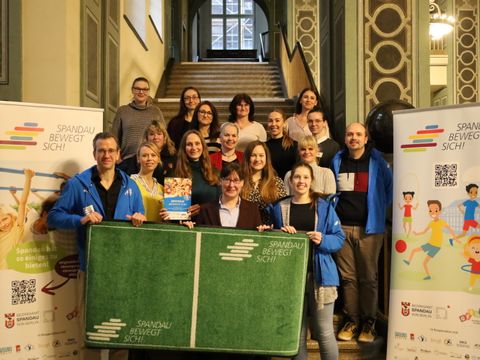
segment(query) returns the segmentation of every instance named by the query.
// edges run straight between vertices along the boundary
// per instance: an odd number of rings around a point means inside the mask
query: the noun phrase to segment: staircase
[[[155,104],[162,110],[164,117],[167,122],[178,113],[179,105],[179,98],[183,88],[193,86],[199,90],[203,100],[209,100],[216,106],[221,124],[227,120],[229,113],[228,107],[234,95],[245,92],[251,96],[255,104],[255,120],[266,125],[268,113],[277,108],[283,109],[287,117],[293,114],[295,105],[293,100],[285,98],[280,73],[277,65],[273,64],[249,62],[194,62],[175,64],[167,81],[167,85],[164,93],[156,93]],[[377,338],[372,344],[361,344],[355,340],[338,342],[341,360],[380,360],[385,359],[385,340],[387,332],[386,321],[377,319]],[[308,359],[319,359],[318,342],[309,339],[307,345],[309,351]],[[336,332],[341,324],[341,315],[334,315]],[[272,358],[272,360],[281,360],[286,358]]]
[[[179,106],[179,98],[183,88],[190,86],[196,87],[199,91],[203,100],[209,100],[215,105],[219,114],[220,123],[227,121],[229,113],[228,107],[234,95],[244,92],[251,96],[255,104],[255,120],[265,124],[267,120],[268,113],[275,108],[281,108],[288,117],[294,112],[294,101],[284,98],[284,94],[278,65],[265,63],[245,62],[193,62],[174,64],[164,93],[157,93],[155,104],[160,107],[167,122],[177,114]]]

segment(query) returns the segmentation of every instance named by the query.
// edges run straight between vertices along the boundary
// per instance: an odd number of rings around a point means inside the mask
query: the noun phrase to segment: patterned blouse
[[[262,220],[262,224],[266,224],[267,225],[271,224],[270,217],[266,207],[270,204],[265,202],[261,196],[259,189],[260,187],[260,182],[256,188],[251,181],[252,191],[246,196],[246,200],[257,204],[260,211],[261,216]],[[277,189],[278,197],[276,200],[280,199],[288,195],[283,181],[277,176],[275,176],[275,188]]]

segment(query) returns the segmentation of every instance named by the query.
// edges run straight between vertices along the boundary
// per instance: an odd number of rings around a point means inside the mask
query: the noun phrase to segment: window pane
[[[253,18],[245,18],[241,19],[241,49],[253,49],[254,47],[254,35],[253,22]]]
[[[254,14],[253,13],[253,9],[254,3],[253,5],[253,0],[240,0],[241,2],[241,14],[250,15]]]
[[[223,38],[223,19],[221,18],[212,18],[212,41],[211,45],[212,49],[224,49]]]
[[[223,14],[223,0],[212,0],[211,3],[211,13],[214,14]]]
[[[229,15],[234,15],[238,14],[239,11],[238,6],[238,0],[226,0],[226,14]]]
[[[236,18],[232,19],[226,19],[226,44],[227,49],[239,49],[238,32],[238,20],[239,19]]]

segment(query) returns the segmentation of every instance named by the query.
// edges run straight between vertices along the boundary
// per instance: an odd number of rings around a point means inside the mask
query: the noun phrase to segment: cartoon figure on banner
[[[462,266],[462,269],[470,272],[469,288],[467,290],[472,291],[476,281],[479,280],[480,282],[480,236],[476,235],[471,237],[467,242],[464,247],[464,255],[467,260],[471,265],[466,265]]]
[[[480,224],[475,220],[475,212],[476,208],[480,208],[480,203],[476,200],[478,195],[478,185],[472,183],[466,186],[466,190],[469,198],[462,203],[458,205],[458,209],[464,216],[463,230],[461,234],[458,235],[458,238],[464,237],[468,233],[469,228],[478,229],[480,228]]]
[[[25,181],[23,189],[22,196],[19,200],[18,205],[18,212],[10,206],[4,204],[0,205],[0,269],[6,269],[7,267],[6,259],[9,252],[20,243],[24,240],[25,226],[27,211],[27,203],[30,191],[32,179],[35,174],[33,170],[29,169],[24,169]]]
[[[430,228],[431,232],[430,238],[427,243],[413,249],[410,253],[408,260],[402,260],[406,265],[410,265],[413,258],[416,253],[422,251],[426,252],[426,256],[423,262],[423,267],[425,271],[426,275],[423,279],[426,280],[431,280],[431,274],[428,267],[428,264],[433,257],[435,257],[440,250],[443,242],[443,228],[447,229],[450,233],[452,237],[450,240],[451,244],[453,240],[459,243],[461,242],[456,237],[454,231],[448,223],[440,217],[442,209],[442,203],[438,200],[428,200],[427,203],[429,214],[432,220],[423,231],[413,231],[414,235],[418,236],[426,233]]]
[[[409,237],[412,229],[412,210],[416,210],[419,205],[417,200],[415,207],[412,204],[415,192],[413,191],[405,191],[407,192],[402,192],[404,200],[404,204],[402,206],[399,202],[398,206],[400,210],[404,210],[403,219],[403,228],[407,238]]]

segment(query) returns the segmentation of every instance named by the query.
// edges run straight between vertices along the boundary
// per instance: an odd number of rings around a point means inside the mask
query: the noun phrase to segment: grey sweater
[[[143,132],[146,127],[151,124],[152,120],[156,120],[165,126],[165,123],[163,115],[160,109],[149,102],[144,108],[137,105],[132,101],[131,104],[120,106],[117,110],[112,127],[112,132],[119,140],[122,160],[132,157],[136,153],[138,145],[140,144]]]

